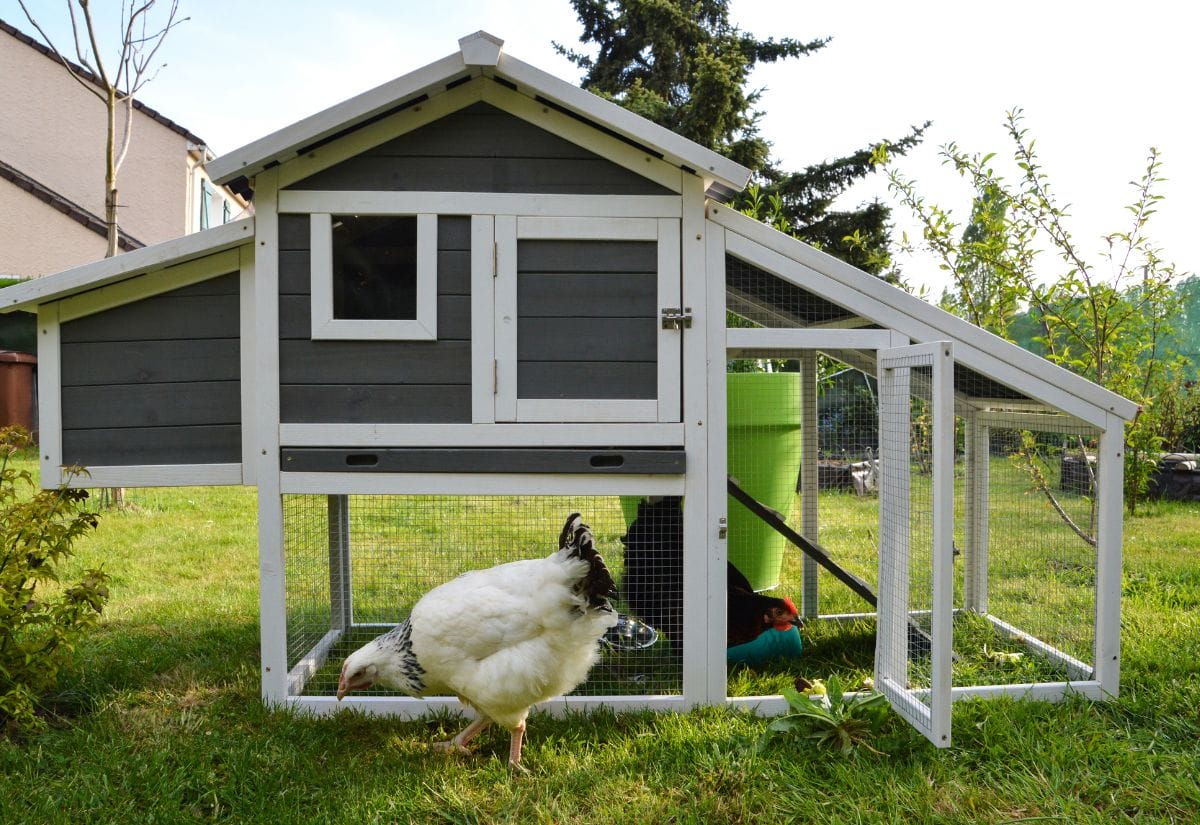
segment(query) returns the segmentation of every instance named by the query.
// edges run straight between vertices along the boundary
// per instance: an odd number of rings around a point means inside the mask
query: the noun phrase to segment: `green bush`
[[[40,491],[29,471],[15,468],[10,460],[20,450],[30,445],[29,433],[18,427],[0,429],[0,592],[0,730],[10,733],[20,730],[36,730],[45,724],[36,712],[38,698],[55,684],[63,654],[70,651],[81,634],[96,622],[108,595],[107,574],[100,570],[86,570],[74,584],[62,580],[62,564],[72,555],[74,542],[97,526],[97,514],[85,510],[87,491],[64,487]]]

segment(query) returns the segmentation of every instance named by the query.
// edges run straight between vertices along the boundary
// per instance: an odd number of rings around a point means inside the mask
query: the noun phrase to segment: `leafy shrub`
[[[37,698],[55,684],[63,654],[71,650],[79,636],[96,622],[108,595],[107,574],[99,570],[85,570],[77,582],[62,581],[61,566],[72,554],[75,541],[97,527],[97,514],[85,510],[86,491],[64,487],[40,491],[28,471],[11,466],[12,456],[32,443],[28,433],[19,427],[0,428],[0,582],[0,729],[11,733],[19,729],[36,730],[45,724],[36,713]]]
[[[783,696],[788,702],[791,712],[770,722],[759,747],[765,746],[774,734],[787,733],[812,740],[818,745],[834,749],[846,756],[860,746],[876,753],[870,742],[881,734],[890,710],[883,693],[865,692],[851,698],[846,698],[838,677],[834,674],[825,685],[817,682],[803,693],[789,687],[784,689]]]

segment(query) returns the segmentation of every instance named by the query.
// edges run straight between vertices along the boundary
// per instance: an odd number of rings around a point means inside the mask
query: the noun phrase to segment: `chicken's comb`
[[[798,615],[798,611],[795,605],[789,597],[784,597],[783,601],[787,608],[794,614]]]

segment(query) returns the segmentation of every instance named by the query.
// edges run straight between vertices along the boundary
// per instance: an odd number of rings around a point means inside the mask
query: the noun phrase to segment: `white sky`
[[[966,214],[970,192],[938,162],[937,149],[951,139],[969,151],[1011,154],[1003,124],[1006,110],[1020,106],[1059,198],[1071,207],[1074,235],[1085,251],[1099,253],[1101,235],[1126,228],[1125,211],[1151,145],[1161,149],[1168,181],[1159,191],[1167,197],[1151,224],[1151,237],[1182,270],[1200,270],[1200,235],[1192,225],[1200,215],[1193,193],[1200,192],[1196,129],[1200,118],[1195,38],[1200,31],[1200,9],[1180,0],[1128,2],[919,0],[908,4],[874,1],[819,3],[732,0],[732,20],[760,37],[834,38],[814,56],[760,68],[752,80],[765,88],[763,130],[786,168],[803,167],[906,132],[911,124],[934,121],[922,147],[899,163],[902,170],[919,181],[928,198]],[[203,137],[218,155],[456,50],[458,37],[481,28],[506,39],[506,52],[575,83],[579,71],[552,51],[552,39],[577,48],[580,27],[567,0],[447,0],[422,4],[393,0],[346,0],[183,0],[183,12],[192,18],[171,34],[162,54],[168,65],[141,95],[144,102]],[[905,261],[905,275],[939,293],[944,281],[927,260]],[[45,24],[66,19],[62,0],[28,0]],[[844,205],[888,195],[882,180],[856,186]],[[15,0],[0,0],[0,18],[33,34]],[[900,227],[910,225],[899,207],[893,212]],[[113,9],[118,0],[94,0]]]

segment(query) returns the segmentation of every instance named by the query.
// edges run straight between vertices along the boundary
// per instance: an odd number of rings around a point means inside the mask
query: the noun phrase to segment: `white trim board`
[[[243,220],[100,260],[58,273],[4,288],[0,293],[0,312],[24,309],[136,276],[158,271],[254,241],[255,218]]]
[[[295,156],[298,149],[326,138],[344,129],[378,116],[399,104],[427,92],[468,71],[460,50],[420,68],[312,115],[213,160],[205,166],[214,184],[223,185],[240,176],[253,176],[265,169],[272,161],[283,163]]]
[[[301,712],[317,715],[328,715],[347,709],[370,715],[385,715],[408,719],[419,719],[431,714],[449,711],[470,718],[474,717],[473,711],[453,697],[418,698],[401,696],[356,696],[351,694],[339,702],[335,696],[290,696],[285,700],[289,706]],[[643,710],[670,712],[685,712],[687,708],[684,698],[679,695],[656,695],[638,696],[621,695],[617,696],[574,696],[560,697],[534,706],[533,710],[556,716],[604,709],[617,712]]]
[[[59,467],[53,476],[73,488],[118,487],[232,486],[243,485],[242,465],[238,463],[218,464],[125,465],[88,466],[85,473],[67,477]]]
[[[231,273],[240,272],[241,265],[239,248],[232,248],[166,268],[151,276],[143,275],[66,297],[59,304],[59,322],[64,323]],[[245,244],[249,249],[252,244]]]
[[[335,317],[334,282],[333,215],[326,213],[310,213],[310,288],[311,292],[310,333],[313,340],[437,340],[437,241],[438,225],[437,214],[421,213],[397,217],[416,217],[415,317],[406,319],[349,319]]]
[[[535,218],[679,218],[683,209],[678,195],[592,195],[444,192],[301,190],[292,189],[278,192],[279,212],[306,214],[327,212],[365,214],[413,214],[425,212],[441,215],[520,215]]]

